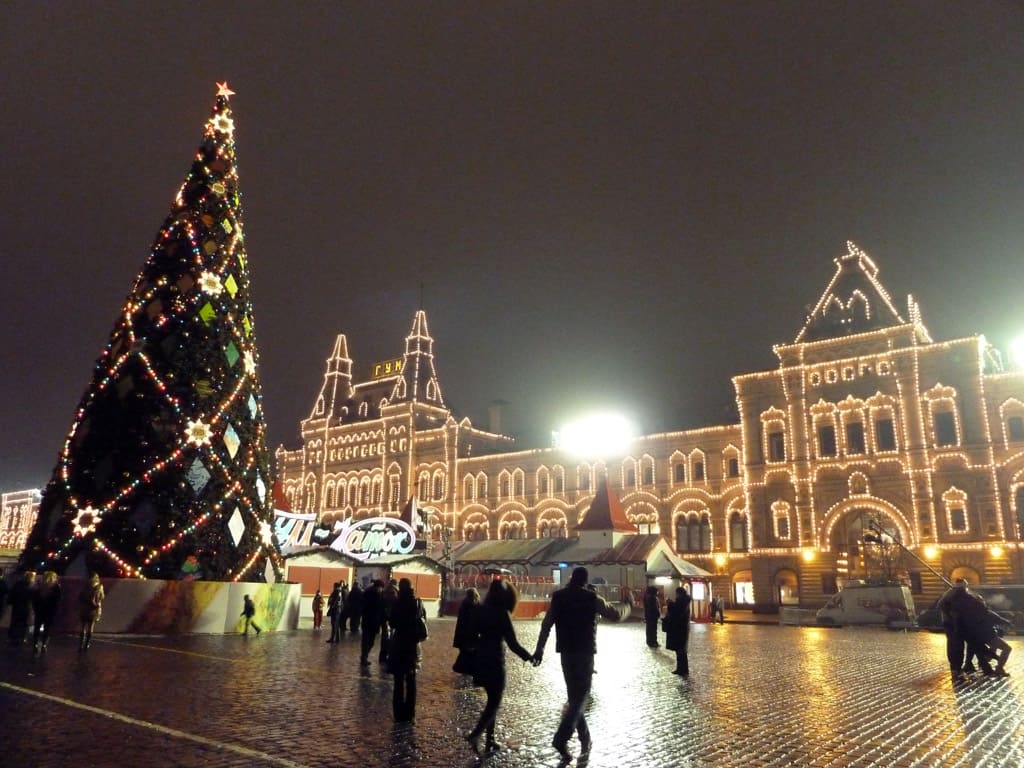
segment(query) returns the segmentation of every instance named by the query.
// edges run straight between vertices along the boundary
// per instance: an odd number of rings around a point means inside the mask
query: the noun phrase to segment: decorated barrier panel
[[[264,630],[287,630],[297,628],[301,586],[294,583],[247,583],[239,582],[136,580],[130,579],[102,579],[106,597],[96,632],[103,633],[157,634],[223,634],[240,632],[243,627],[242,609],[244,595],[250,595],[256,607],[255,622]],[[87,581],[65,577],[61,580],[62,596],[54,631],[77,633],[80,628],[79,594]]]

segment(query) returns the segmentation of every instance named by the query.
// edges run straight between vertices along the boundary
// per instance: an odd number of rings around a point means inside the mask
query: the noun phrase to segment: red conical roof
[[[598,483],[596,494],[582,522],[577,526],[577,530],[609,530],[628,533],[638,533],[639,529],[629,521],[626,516],[620,500],[606,477],[602,477]]]

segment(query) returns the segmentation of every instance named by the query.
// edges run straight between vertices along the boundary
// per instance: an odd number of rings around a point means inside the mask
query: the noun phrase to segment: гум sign
[[[398,518],[384,517],[375,517],[345,524],[330,546],[334,549],[361,561],[368,560],[385,555],[408,554],[412,552],[416,539],[415,533],[411,526]]]

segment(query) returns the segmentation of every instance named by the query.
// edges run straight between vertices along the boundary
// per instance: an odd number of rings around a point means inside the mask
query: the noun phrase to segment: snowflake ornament
[[[229,136],[233,135],[233,120],[226,115],[220,114],[211,119],[211,124],[214,131],[225,134]]]
[[[204,271],[199,276],[198,280],[201,290],[205,293],[211,296],[217,296],[222,292],[223,287],[219,277],[215,273],[208,271]]]
[[[246,351],[243,355],[243,364],[245,372],[249,375],[254,375],[256,368],[256,363],[252,351]]]
[[[73,533],[74,536],[82,537],[95,531],[100,519],[100,511],[88,505],[86,508],[79,510],[73,521],[74,528]]]
[[[210,443],[213,433],[212,428],[201,420],[189,420],[186,430],[186,441],[194,445],[199,446]]]

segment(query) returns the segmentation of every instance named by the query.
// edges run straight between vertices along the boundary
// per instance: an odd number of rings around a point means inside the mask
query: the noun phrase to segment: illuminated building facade
[[[740,423],[647,435],[634,440],[627,455],[587,462],[554,448],[515,450],[510,438],[458,419],[443,403],[424,312],[417,312],[403,358],[379,366],[371,379],[355,384],[344,336],[339,336],[310,417],[302,422],[303,448],[277,451],[279,479],[295,511],[316,512],[322,521],[399,513],[407,497],[415,495],[426,514],[429,534],[439,545],[447,529],[455,541],[573,536],[604,475],[616,486],[628,519],[644,533],[664,533],[680,556],[712,572],[714,588],[734,602],[770,611],[783,604],[818,606],[847,579],[892,574],[908,580],[922,603],[946,587],[924,564],[883,544],[891,537],[946,577],[965,575],[976,583],[1021,582],[1022,576],[1021,525],[1024,514],[1024,372],[1006,372],[983,336],[933,342],[911,297],[905,318],[894,306],[869,256],[850,243],[849,252],[836,260],[836,273],[792,343],[775,346],[778,368],[733,378]],[[865,543],[864,534],[870,524],[882,531],[883,545]]]

